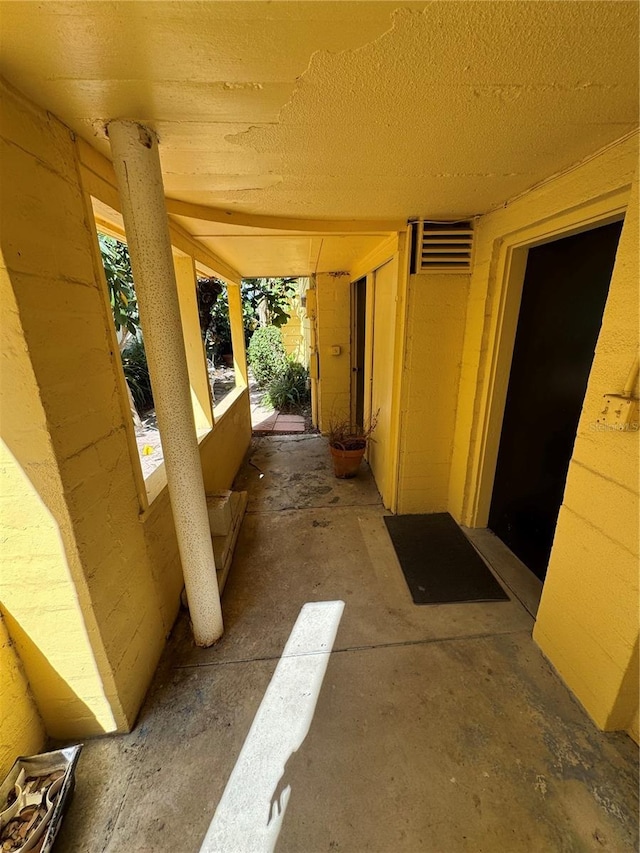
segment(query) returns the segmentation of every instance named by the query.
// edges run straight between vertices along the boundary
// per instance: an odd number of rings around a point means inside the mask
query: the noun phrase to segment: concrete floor
[[[384,511],[368,471],[351,482],[333,479],[324,438],[296,437],[254,439],[254,454],[239,476],[237,487],[249,490],[249,503],[223,602],[227,633],[216,648],[203,651],[192,646],[186,614],[180,616],[134,732],[87,743],[78,768],[76,793],[60,835],[57,852],[197,853],[300,609],[309,601],[343,600],[345,608],[308,735],[286,768],[291,793],[276,848],[279,853],[341,852],[416,853],[571,851],[631,851],[637,849],[637,751],[627,735],[598,733],[531,641],[532,618],[519,601],[417,607],[411,600],[382,521]],[[255,853],[243,845],[220,853]]]

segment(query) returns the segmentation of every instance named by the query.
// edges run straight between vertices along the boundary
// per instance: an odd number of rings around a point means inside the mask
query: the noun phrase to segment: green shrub
[[[274,326],[267,326],[256,329],[251,339],[248,350],[248,358],[256,381],[260,387],[265,387],[284,374],[287,368],[287,359],[280,330]]]
[[[125,377],[131,391],[138,413],[142,415],[154,406],[150,379],[144,344],[141,337],[136,337],[130,345],[126,346],[121,355]]]
[[[283,373],[269,383],[267,394],[268,402],[276,409],[283,411],[298,409],[310,403],[310,392],[308,386],[308,371],[300,364],[288,358],[284,373]]]

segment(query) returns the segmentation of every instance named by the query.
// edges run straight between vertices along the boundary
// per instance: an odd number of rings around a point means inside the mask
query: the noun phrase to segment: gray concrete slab
[[[279,656],[300,608],[308,601],[342,599],[347,604],[336,642],[339,647],[412,641],[459,636],[532,631],[533,621],[515,597],[507,602],[473,603],[430,606],[414,606],[386,529],[381,506],[359,506],[256,513],[245,515],[223,601],[226,631],[222,641],[212,650],[197,649],[190,643],[185,625],[185,642],[181,648],[181,662],[185,664]]]
[[[465,533],[481,556],[491,567],[506,587],[523,605],[534,618],[537,614],[542,592],[543,583],[537,576],[533,574],[503,542],[489,528],[481,528],[475,529],[463,528]]]
[[[327,440],[323,436],[305,435],[254,438],[248,464],[244,466],[237,479],[234,488],[249,491],[248,512],[280,511],[286,509],[292,509],[363,505],[367,504],[380,505],[380,497],[364,461],[358,477],[348,480],[338,480],[333,476]]]
[[[633,851],[637,844],[637,771],[635,747],[626,735],[599,733],[551,669],[531,639],[532,619],[518,600],[488,604],[417,606],[412,603],[382,521],[384,512],[367,471],[349,493],[330,481],[320,439],[260,440],[258,458],[265,476],[258,480],[245,468],[236,486],[253,491],[253,510],[245,518],[223,601],[226,635],[214,650],[195,649],[189,635],[187,614],[181,613],[134,733],[88,742],[79,765],[75,797],[61,833],[58,853],[198,852],[301,607],[309,601],[343,600],[345,609],[307,737],[287,763],[283,781],[292,787],[276,849],[280,853],[348,852],[413,853],[592,851]],[[329,492],[313,493],[303,471],[315,465],[311,483],[330,485]],[[223,853],[258,853],[241,844]]]

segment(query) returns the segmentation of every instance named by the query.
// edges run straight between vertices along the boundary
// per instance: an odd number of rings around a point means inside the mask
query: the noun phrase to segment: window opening
[[[128,250],[124,241],[104,232],[97,224],[99,246],[107,283],[109,299],[119,352],[127,389],[129,404],[143,477],[146,481],[164,461],[161,439],[156,417],[151,383],[144,344],[144,337],[139,315],[137,300]]]
[[[202,337],[205,348],[209,378],[214,409],[238,386],[234,365],[234,355],[232,338],[227,285],[220,279],[213,277],[198,277],[197,284],[198,307]]]

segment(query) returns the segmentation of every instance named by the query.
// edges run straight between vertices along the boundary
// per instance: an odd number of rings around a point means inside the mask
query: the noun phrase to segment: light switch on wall
[[[332,345],[330,348],[331,355],[335,356],[339,356],[341,353],[341,346],[337,345]]]

